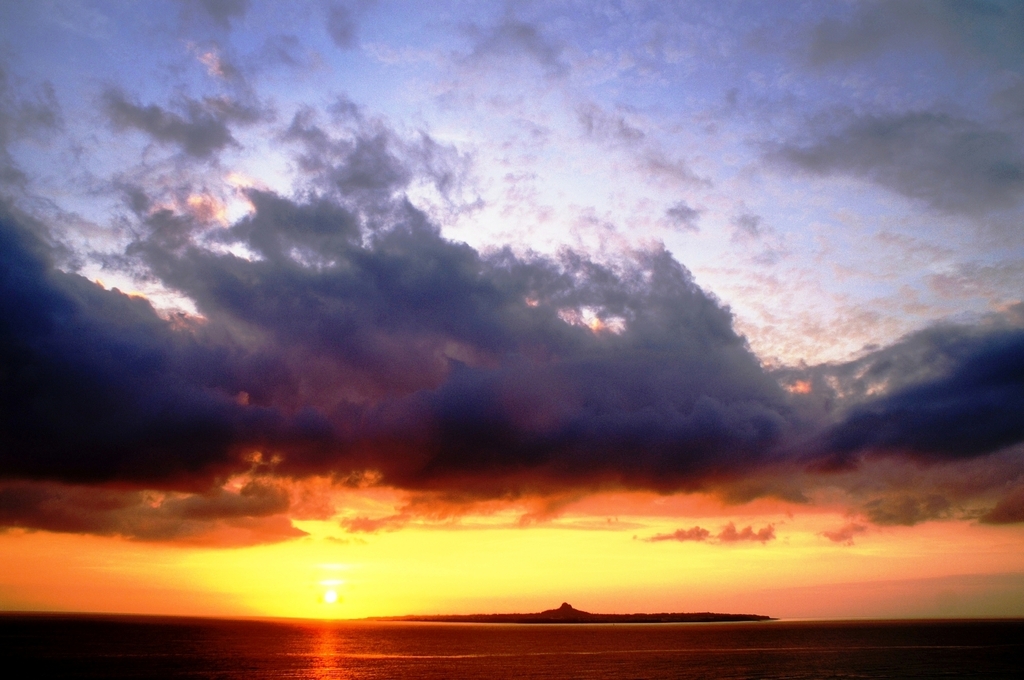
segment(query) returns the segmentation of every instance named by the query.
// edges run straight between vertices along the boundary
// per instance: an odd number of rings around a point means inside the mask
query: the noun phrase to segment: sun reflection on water
[[[345,652],[342,631],[333,625],[325,624],[319,626],[313,642],[313,646],[310,660],[310,672],[309,677],[319,680],[329,678],[335,679],[352,677],[349,671],[341,666]]]

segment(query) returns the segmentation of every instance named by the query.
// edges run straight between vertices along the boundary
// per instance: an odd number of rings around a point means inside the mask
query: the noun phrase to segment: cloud
[[[689,529],[679,529],[669,534],[657,534],[643,540],[648,542],[675,541],[685,542],[686,541],[705,541],[710,535],[710,531],[699,526],[695,526]]]
[[[358,23],[359,15],[363,13],[370,3],[366,0],[356,0],[348,2],[334,2],[327,6],[326,29],[332,41],[338,49],[347,50],[355,48],[358,43]]]
[[[215,233],[190,216],[137,201],[139,237],[126,254],[163,284],[192,300],[204,318],[166,321],[147,303],[55,269],[40,234],[46,227],[8,210],[2,218],[5,266],[21,275],[3,280],[4,353],[9,372],[0,465],[5,475],[83,483],[118,481],[148,487],[203,490],[254,450],[282,456],[279,474],[295,477],[377,470],[385,483],[407,489],[466,488],[484,498],[609,484],[660,489],[698,488],[709,480],[761,465],[790,425],[786,395],[762,369],[732,325],[731,314],[696,285],[688,271],[657,245],[615,263],[599,263],[569,250],[554,258],[501,250],[486,254],[443,238],[434,224],[397,194],[412,173],[387,130],[359,130],[309,162],[311,170],[332,181],[334,193],[297,202],[265,191],[247,192],[255,212]],[[313,146],[321,131],[298,122],[291,133]],[[241,258],[225,245],[252,254]]]
[[[365,213],[386,210],[398,194],[413,187],[433,189],[433,199],[449,213],[469,212],[480,206],[480,198],[471,192],[472,157],[461,153],[453,146],[440,143],[423,131],[410,138],[403,138],[381,121],[368,118],[361,108],[342,96],[328,108],[332,120],[326,124],[313,109],[299,109],[281,138],[301,149],[296,156],[297,164],[311,186]]]
[[[794,168],[816,175],[848,175],[870,181],[909,198],[918,200],[939,211],[975,215],[1018,205],[1024,193],[1024,154],[1020,140],[1011,133],[967,119],[930,111],[911,112],[842,117],[830,126],[812,126],[805,141],[790,141],[767,147],[766,160],[781,167]]]
[[[245,408],[235,398],[240,390],[232,385],[232,364],[226,360],[242,350],[231,342],[209,336],[184,318],[167,320],[157,315],[148,301],[105,289],[80,276],[55,269],[42,225],[4,206],[0,212],[0,262],[5,273],[0,282],[0,361],[5,379],[0,387],[0,476],[84,483],[119,481],[156,488],[192,490],[212,484],[221,473],[246,465],[239,457],[238,445],[257,450],[262,440],[292,437],[284,431],[293,426],[315,437],[322,421],[309,412],[289,417],[272,408]],[[263,359],[264,369],[273,372],[273,362]]]
[[[544,35],[536,25],[509,17],[508,16],[493,26],[482,28],[475,26],[468,27],[467,32],[473,40],[472,50],[465,60],[468,64],[477,65],[495,64],[504,65],[509,61],[524,58],[539,65],[549,77],[560,77],[568,74],[569,66],[562,58],[563,46]]]
[[[662,178],[674,183],[685,185],[711,186],[710,180],[699,176],[693,171],[685,160],[671,158],[661,149],[652,146],[638,154],[637,166],[643,172],[651,176]]]
[[[354,215],[325,201],[305,207],[272,195],[251,192],[256,213],[233,226],[229,233],[259,257],[251,262],[191,249],[171,258],[160,232],[138,247],[165,282],[191,297],[209,318],[233,319],[261,329],[292,367],[314,359],[325,383],[339,385],[359,415],[356,421],[338,426],[345,432],[359,422],[351,446],[378,452],[386,480],[408,487],[440,485],[451,475],[490,477],[502,488],[518,475],[573,479],[634,476],[639,484],[684,477],[755,454],[755,447],[770,443],[785,426],[783,398],[730,327],[730,317],[693,285],[688,273],[661,250],[643,253],[620,272],[568,252],[558,261],[538,257],[519,258],[504,250],[487,258],[461,244],[447,242],[418,214],[406,206],[398,224],[364,240]],[[590,309],[597,319],[623,318],[624,332],[597,331],[565,321],[565,310]],[[340,408],[346,399],[338,393],[320,407]],[[244,297],[229,291],[244,279]]]
[[[733,218],[732,223],[735,228],[733,236],[733,240],[749,239],[758,237],[763,233],[762,218],[754,214],[745,213]]]
[[[290,508],[287,491],[269,481],[251,480],[236,491],[217,489],[200,494],[169,494],[146,491],[19,481],[0,483],[0,526],[68,533],[86,533],[117,536],[144,541],[173,541],[242,545],[276,542],[305,535],[283,515]]]
[[[269,36],[265,41],[260,56],[260,61],[266,64],[281,64],[294,68],[304,66],[303,45],[297,35],[279,35]]]
[[[1024,11],[1018,2],[995,0],[981,0],[977,2],[958,2],[954,0],[907,0],[900,2],[857,2],[847,16],[826,18],[810,28],[806,57],[810,63],[821,66],[839,62],[876,58],[887,52],[911,49],[939,49],[955,61],[970,57],[986,59],[1006,68],[1018,68],[1024,55],[1024,33],[1019,28],[1024,20]]]
[[[872,522],[878,525],[892,525],[911,526],[926,521],[943,518],[948,518],[951,514],[952,507],[948,499],[937,493],[932,493],[923,496],[909,495],[897,495],[876,499],[864,504],[863,511]]]
[[[48,82],[42,84],[29,94],[22,93],[18,84],[9,76],[4,64],[0,63],[0,184],[20,183],[26,178],[10,154],[10,146],[19,140],[30,139],[45,141],[51,134],[63,127],[63,118],[60,106],[53,88]]]
[[[868,529],[863,525],[851,522],[833,531],[825,531],[820,534],[834,543],[840,543],[847,546],[853,545],[855,536],[866,531]]]
[[[1024,488],[1018,487],[1008,493],[990,510],[980,517],[979,521],[986,524],[1007,524],[1024,522]]]
[[[589,139],[602,142],[614,149],[624,150],[631,157],[636,168],[646,176],[663,180],[676,185],[688,185],[711,186],[711,182],[705,178],[698,176],[684,159],[673,158],[641,129],[627,120],[627,116],[620,112],[610,113],[592,102],[586,102],[576,106],[576,116],[584,135]]]
[[[362,204],[369,204],[371,195],[374,201],[389,201],[395,192],[406,188],[413,179],[413,173],[403,157],[403,143],[391,130],[372,122],[364,121],[358,107],[338,110],[349,112],[344,117],[355,123],[356,128],[347,134],[335,135],[319,123],[316,113],[310,109],[303,109],[297,112],[283,136],[283,140],[299,144],[303,148],[298,158],[300,169],[313,179],[318,188],[337,191],[346,196],[356,196]]]
[[[177,146],[187,155],[201,159],[207,159],[227,147],[239,147],[238,143],[230,131],[229,123],[252,124],[261,120],[268,114],[259,108],[224,97],[199,100],[185,98],[178,104],[183,114],[178,114],[154,104],[146,106],[133,103],[118,89],[112,88],[104,91],[103,100],[105,111],[112,125],[119,130],[134,129],[144,132],[158,142]]]
[[[627,121],[625,116],[621,114],[609,114],[591,101],[578,106],[576,110],[577,118],[584,132],[587,136],[619,143],[628,146],[633,146],[643,141],[647,137],[644,132]]]
[[[775,540],[775,530],[774,525],[770,524],[765,526],[759,530],[755,531],[752,526],[748,526],[738,531],[733,523],[731,522],[716,535],[717,540],[721,542],[736,542],[749,541],[765,543],[770,540]]]
[[[678,541],[683,542],[689,541],[706,542],[711,536],[717,543],[729,543],[747,541],[766,543],[767,541],[776,539],[774,525],[770,524],[755,532],[751,525],[737,531],[735,523],[731,522],[720,530],[720,532],[712,537],[710,531],[699,526],[695,526],[689,529],[680,529],[668,534],[657,534],[643,540],[647,542]]]
[[[703,211],[690,206],[684,201],[679,201],[667,209],[665,214],[670,223],[681,230],[697,232],[700,230],[697,222]]]
[[[222,47],[214,43],[202,47],[194,44],[190,44],[190,50],[205,68],[208,75],[227,81],[231,81],[244,86],[245,83],[242,72],[232,57],[230,57]]]
[[[363,516],[359,516],[351,518],[345,518],[340,521],[340,525],[349,533],[377,533],[381,531],[394,531],[400,529],[408,524],[411,518],[409,514],[405,513],[400,513],[394,515],[373,519]]]
[[[249,0],[190,0],[189,4],[198,9],[210,19],[220,28],[229,29],[233,20],[242,20],[249,9]]]
[[[297,197],[248,188],[249,214],[215,229],[193,211],[158,205],[141,186],[129,188],[133,240],[118,260],[192,302],[199,315],[160,315],[147,300],[112,290],[57,267],[47,225],[5,205],[0,217],[0,477],[18,485],[6,501],[8,526],[56,527],[116,486],[110,512],[93,513],[80,531],[177,536],[142,520],[192,522],[189,536],[237,522],[277,523],[288,509],[270,481],[247,492],[224,488],[224,480],[247,471],[254,452],[277,458],[272,480],[357,479],[426,495],[457,495],[466,502],[564,496],[609,488],[672,492],[750,487],[750,494],[801,497],[796,482],[772,480],[803,468],[808,477],[850,470],[866,459],[897,458],[932,465],[988,456],[1022,442],[1024,330],[1008,320],[929,328],[852,362],[768,373],[734,328],[731,311],[696,284],[687,269],[658,243],[603,262],[569,249],[552,256],[501,248],[483,252],[450,239],[403,195],[416,182],[432,183],[441,193],[458,184],[460,155],[424,135],[410,141],[342,100],[328,125],[308,110],[296,113],[285,134],[309,183]],[[851,501],[874,523],[904,524],[951,516],[956,497],[922,484],[920,488],[858,491]],[[191,118],[156,107],[138,107],[115,93],[113,101],[168,128],[168,142],[185,148]],[[732,523],[706,541],[772,541],[775,526],[737,529]],[[242,121],[229,102],[187,99],[215,121]],[[398,519],[354,517],[345,526],[354,532],[399,525]],[[143,508],[142,492],[171,494],[156,510]],[[992,501],[992,484],[971,492]],[[656,540],[681,540],[697,527]],[[96,490],[93,498],[70,489]]]
[[[826,431],[824,446],[839,462],[857,454],[909,455],[924,461],[956,460],[982,456],[1024,441],[1024,423],[1019,416],[1024,410],[1024,328],[999,322],[975,327],[946,324],[908,335],[902,341],[835,370],[833,378],[850,405],[840,421]]]
[[[1012,121],[1014,119],[1024,119],[1024,82],[1019,81],[1015,83],[995,92],[992,97],[992,103],[1008,118]]]

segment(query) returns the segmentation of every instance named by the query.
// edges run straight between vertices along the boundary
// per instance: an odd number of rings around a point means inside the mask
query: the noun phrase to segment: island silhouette
[[[576,609],[564,601],[560,607],[535,613],[509,613],[454,615],[413,615],[382,617],[370,617],[375,621],[435,622],[444,623],[515,623],[530,624],[563,623],[678,623],[762,621],[773,620],[772,617],[762,615],[703,612],[695,613],[656,613],[606,614],[592,613]]]

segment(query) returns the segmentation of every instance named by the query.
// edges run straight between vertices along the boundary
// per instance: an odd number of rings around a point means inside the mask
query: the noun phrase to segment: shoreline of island
[[[564,602],[560,607],[535,613],[513,613],[450,615],[416,615],[371,617],[365,620],[387,622],[469,623],[512,624],[598,624],[695,623],[772,621],[776,619],[769,616],[753,614],[739,614],[704,612],[692,613],[645,613],[623,614],[601,614],[588,612],[576,609]]]

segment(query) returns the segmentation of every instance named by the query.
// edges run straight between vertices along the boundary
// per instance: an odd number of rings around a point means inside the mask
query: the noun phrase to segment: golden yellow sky
[[[419,613],[539,611],[567,601],[581,609],[600,612],[720,611],[803,618],[973,616],[1024,616],[1024,526],[986,526],[966,521],[934,521],[911,527],[867,527],[853,536],[853,543],[835,542],[822,535],[851,522],[844,514],[763,501],[742,506],[724,506],[709,498],[632,493],[596,495],[569,505],[557,516],[521,525],[521,508],[490,508],[486,512],[432,520],[412,519],[398,530],[349,534],[336,518],[294,522],[308,536],[271,544],[246,547],[131,541],[124,538],[11,530],[0,535],[0,609],[124,612],[195,615],[342,618]],[[774,539],[725,541],[714,538],[731,521],[737,529],[774,527]],[[704,541],[643,540],[694,526],[706,527],[712,536]],[[361,499],[360,509],[383,501],[380,493]]]

